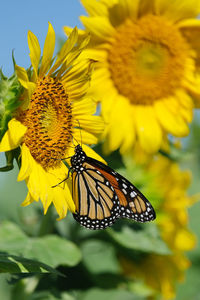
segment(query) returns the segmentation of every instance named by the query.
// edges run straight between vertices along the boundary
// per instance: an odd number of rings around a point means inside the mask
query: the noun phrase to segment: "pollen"
[[[29,109],[19,113],[19,120],[27,127],[27,131],[24,137],[24,141],[34,159],[46,170],[59,166],[61,162],[60,160],[65,157],[66,149],[72,138],[72,108],[67,94],[61,82],[47,76],[37,81],[36,88],[31,99]]]
[[[185,74],[185,67],[188,59],[192,56],[192,52],[188,44],[177,27],[161,16],[150,15],[146,15],[136,22],[132,22],[129,18],[117,28],[116,34],[109,51],[108,58],[108,62],[111,76],[115,86],[119,93],[130,99],[130,102],[134,104],[151,104],[158,99],[167,97],[173,94],[176,87],[181,85],[184,80]]]

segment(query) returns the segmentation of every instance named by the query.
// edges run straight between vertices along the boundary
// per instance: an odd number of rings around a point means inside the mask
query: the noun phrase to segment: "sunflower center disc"
[[[128,19],[123,24],[119,26],[113,42],[112,43],[108,57],[108,61],[112,79],[117,89],[121,94],[130,99],[131,103],[136,104],[151,104],[158,99],[167,97],[173,94],[174,90],[182,84],[182,81],[185,76],[185,69],[186,61],[190,54],[190,50],[188,44],[175,25],[170,23],[161,16],[147,15],[135,22],[135,23]]]
[[[69,99],[61,82],[53,80],[53,78],[45,77],[43,79],[39,79],[37,83],[36,89],[31,98],[29,109],[19,114],[19,120],[28,128],[24,138],[25,143],[29,149],[34,159],[45,169],[57,167],[60,163],[60,159],[64,158],[67,147],[72,137],[72,111]]]

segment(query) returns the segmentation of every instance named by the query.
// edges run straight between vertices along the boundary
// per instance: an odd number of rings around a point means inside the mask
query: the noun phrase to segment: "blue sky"
[[[43,45],[48,27],[48,22],[49,20],[52,24],[58,37],[65,37],[62,28],[65,24],[72,27],[76,26],[81,27],[81,24],[79,20],[79,16],[86,13],[79,0],[41,0],[27,1],[23,0],[17,1],[6,1],[1,1],[0,33],[1,40],[0,59],[0,65],[3,69],[4,74],[8,76],[13,73],[12,56],[12,51],[14,48],[14,54],[17,64],[26,68],[30,65],[29,55],[29,51],[27,43],[27,33],[29,29],[37,36],[41,45]]]

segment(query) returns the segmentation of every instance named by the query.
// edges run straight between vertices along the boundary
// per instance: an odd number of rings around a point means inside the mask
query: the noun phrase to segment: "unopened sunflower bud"
[[[13,114],[19,105],[19,98],[21,91],[21,87],[20,83],[19,83],[16,75],[14,74],[9,78],[5,77],[2,72],[2,70],[0,70],[0,142],[8,127],[8,123],[12,117]]]

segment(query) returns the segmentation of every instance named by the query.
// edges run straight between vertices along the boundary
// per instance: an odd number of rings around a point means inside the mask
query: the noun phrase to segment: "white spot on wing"
[[[138,194],[134,191],[132,191],[130,194],[131,197],[133,198]]]

